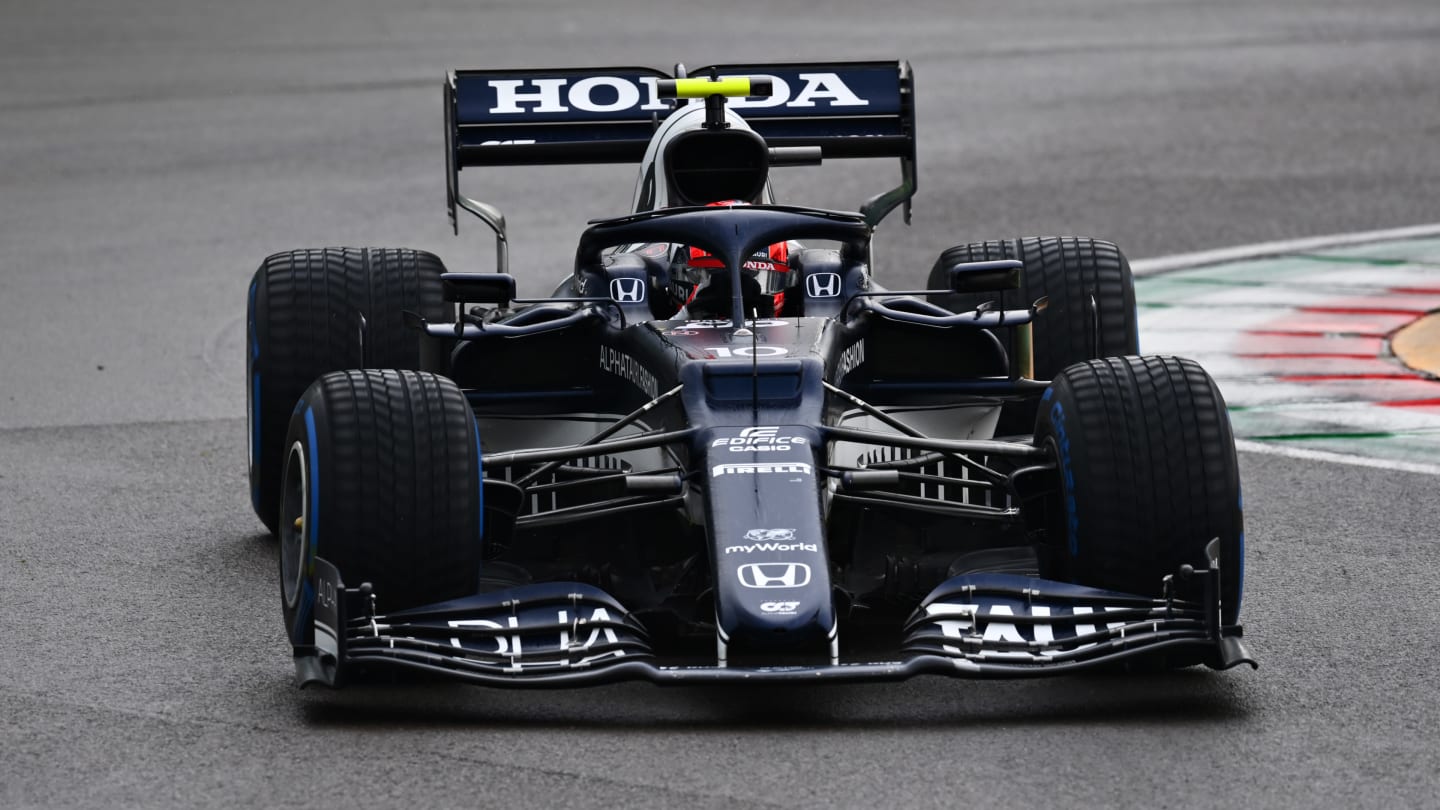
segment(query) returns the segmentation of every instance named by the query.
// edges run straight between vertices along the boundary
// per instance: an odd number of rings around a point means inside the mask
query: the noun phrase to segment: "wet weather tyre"
[[[1005,308],[1025,308],[1041,297],[1049,297],[1049,306],[1036,320],[1034,331],[1034,356],[1037,379],[1050,379],[1068,365],[1089,359],[1138,354],[1134,285],[1128,261],[1113,242],[1077,237],[1035,237],[982,242],[952,247],[943,252],[931,271],[929,289],[945,289],[948,285],[947,269],[955,263],[1017,258],[1024,263],[1022,290],[1007,290],[998,294]],[[986,300],[995,300],[997,293],[963,293],[935,299],[953,311],[968,311]],[[1096,316],[1089,314],[1093,297]]]
[[[1187,563],[1201,570],[1208,565],[1204,549],[1212,538],[1220,538],[1222,621],[1237,621],[1242,593],[1244,540],[1240,482],[1233,438],[1223,397],[1209,375],[1194,361],[1171,357],[1145,356],[1092,360],[1063,369],[1044,394],[1036,430],[1036,445],[1051,448],[1059,467],[1060,495],[1049,519],[1050,534],[1076,583],[1152,597],[1162,595],[1162,578]]]
[[[930,273],[927,289],[948,289],[948,268],[956,263],[1009,259],[1021,260],[1024,264],[1022,289],[994,293],[963,293],[932,299],[954,312],[968,311],[987,301],[996,300],[1007,309],[1024,309],[1042,297],[1048,297],[1048,308],[1037,317],[1033,327],[1034,374],[1037,379],[1050,380],[1066,366],[1089,359],[1138,354],[1138,335],[1134,286],[1128,261],[1116,245],[1108,241],[1077,237],[1035,237],[972,243],[949,248],[941,254]],[[1036,406],[1030,401],[1006,407],[1001,433],[1026,433],[1033,425]]]
[[[437,256],[409,249],[327,248],[277,253],[265,259],[253,277],[247,304],[247,416],[251,496],[253,511],[275,533],[286,424],[302,392],[324,372],[354,368],[395,368],[443,371],[440,347],[431,339],[404,325],[402,312],[409,310],[435,321],[453,320],[453,305],[443,300],[440,277],[445,270]]]
[[[304,643],[310,566],[316,555],[334,564],[347,588],[372,583],[379,610],[389,612],[468,595],[478,589],[482,550],[481,458],[476,423],[464,394],[449,379],[428,373],[396,370],[354,370],[324,374],[304,392],[288,426],[280,505],[280,575],[286,624],[295,643]]]

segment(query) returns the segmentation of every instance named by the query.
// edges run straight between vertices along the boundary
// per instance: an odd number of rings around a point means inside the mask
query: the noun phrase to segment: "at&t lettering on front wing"
[[[1042,647],[1067,638],[1075,638],[1096,633],[1099,626],[1115,629],[1125,626],[1125,622],[1102,622],[1105,612],[1126,610],[1120,607],[1103,607],[1099,613],[1089,606],[1075,606],[1057,611],[1050,606],[1035,604],[1017,614],[1013,607],[1003,604],[986,605],[937,602],[925,606],[925,613],[945,637],[960,640],[975,640],[981,643],[1001,642]],[[1039,649],[1034,653],[1042,656],[1059,654],[1060,650]],[[944,651],[959,654],[963,652],[959,647],[943,646]],[[1085,644],[1070,650],[1083,649],[1096,645]],[[1053,619],[1049,622],[1034,620],[1046,618]]]
[[[484,628],[494,630],[510,629],[517,631],[510,634],[497,634],[491,639],[497,648],[493,650],[476,650],[511,657],[510,671],[540,668],[581,668],[600,661],[623,657],[626,652],[618,649],[589,655],[585,654],[603,637],[606,642],[613,645],[620,641],[615,630],[603,624],[611,621],[611,616],[605,608],[594,608],[588,619],[570,616],[567,610],[557,610],[556,625],[563,627],[567,625],[574,631],[562,629],[558,631],[558,641],[539,645],[542,649],[536,653],[565,654],[565,659],[524,662],[525,651],[522,635],[526,631],[515,615],[507,617],[508,628],[493,620],[479,619],[449,620],[447,625],[452,628]],[[453,636],[450,641],[454,648],[467,649],[460,638]],[[581,642],[581,635],[589,628],[588,636]]]

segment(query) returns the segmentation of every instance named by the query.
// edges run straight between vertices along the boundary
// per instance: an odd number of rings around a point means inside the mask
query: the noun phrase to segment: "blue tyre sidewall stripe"
[[[250,385],[250,399],[247,417],[250,422],[250,462],[252,466],[264,462],[260,455],[261,425],[260,396],[261,388],[260,373],[255,369],[259,356],[259,344],[256,317],[256,306],[259,278],[257,277],[251,284],[248,292],[247,313],[247,327],[249,342],[247,357],[247,369]],[[258,514],[261,510],[259,481],[260,477],[251,470],[251,497],[252,507]]]
[[[1237,621],[1243,601],[1244,589],[1245,545],[1245,533],[1243,527],[1243,488],[1237,486],[1238,492],[1237,508],[1241,524],[1241,528],[1238,537],[1238,550],[1235,570],[1237,578],[1236,603],[1234,607],[1234,616]]]
[[[1079,528],[1078,507],[1074,491],[1075,481],[1071,460],[1069,439],[1064,408],[1058,400],[1049,405],[1051,426],[1055,431],[1054,440],[1060,464],[1061,489],[1066,523],[1067,547],[1072,559],[1079,556]]]
[[[472,415],[472,424],[474,424],[476,456],[476,462],[478,497],[478,516],[477,520],[478,530],[478,541],[483,542],[485,535],[484,526],[485,516],[483,458],[480,435],[478,425]]]
[[[315,558],[318,550],[319,502],[319,465],[317,451],[317,433],[315,428],[314,409],[302,405],[306,432],[306,469],[309,503],[306,512],[306,538],[308,549],[304,563],[304,576],[300,599],[290,631],[292,642],[298,644],[309,644],[312,640],[305,632],[313,614],[314,590],[313,583]]]
[[[309,551],[307,563],[307,577],[313,576],[313,560],[318,550],[320,483],[316,433],[313,409],[307,407],[304,414],[306,428],[308,452],[307,463],[308,467],[307,472],[310,491],[310,499],[307,532],[309,544]]]

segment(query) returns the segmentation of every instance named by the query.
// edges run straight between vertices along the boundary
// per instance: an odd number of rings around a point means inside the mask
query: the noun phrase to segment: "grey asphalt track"
[[[1244,621],[1262,670],[1006,683],[922,679],[899,685],[703,690],[628,685],[569,692],[507,692],[450,686],[296,692],[276,600],[274,549],[246,502],[242,341],[245,286],[261,256],[280,249],[327,244],[408,245],[436,250],[454,269],[485,268],[492,249],[478,223],[453,238],[444,215],[439,81],[446,68],[907,57],[918,74],[921,187],[914,226],[881,229],[886,281],[918,283],[941,248],[970,239],[1077,232],[1114,239],[1136,258],[1270,240],[1440,221],[1440,6],[1430,0],[1278,2],[738,2],[680,7],[640,2],[204,2],[6,3],[0,11],[0,807],[548,806],[705,807],[1203,806],[1440,807],[1440,629],[1437,477],[1243,454],[1249,545]],[[583,220],[624,209],[634,180],[623,167],[467,172],[471,194],[500,204],[513,224],[513,268],[535,292],[566,269]],[[894,168],[840,165],[776,175],[782,197],[847,208],[894,179]]]

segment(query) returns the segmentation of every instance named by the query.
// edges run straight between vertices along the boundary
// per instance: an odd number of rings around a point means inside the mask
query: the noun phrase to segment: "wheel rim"
[[[305,532],[310,522],[305,451],[301,443],[296,441],[288,454],[283,481],[279,524],[280,544],[280,563],[283,597],[286,608],[294,608],[298,602],[306,572],[306,560],[308,545]]]

